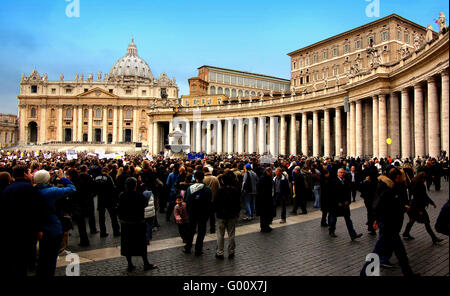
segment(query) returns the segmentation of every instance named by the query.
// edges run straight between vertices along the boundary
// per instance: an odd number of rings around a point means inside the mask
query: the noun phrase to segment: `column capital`
[[[441,76],[443,77],[444,76],[448,77],[449,73],[449,69],[447,68],[441,71],[443,72],[440,72]]]
[[[432,76],[430,76],[426,78],[427,83],[435,83],[435,78]]]
[[[422,90],[422,85],[419,81],[418,83],[414,84],[414,88],[415,90],[419,89]]]
[[[408,88],[405,88],[401,90],[402,95],[407,94],[409,93]]]

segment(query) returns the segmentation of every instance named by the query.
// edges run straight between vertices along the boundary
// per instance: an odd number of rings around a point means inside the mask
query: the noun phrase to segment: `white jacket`
[[[144,191],[143,195],[149,200],[147,207],[144,210],[144,217],[145,219],[150,218],[155,216],[154,198],[153,193],[150,191]]]

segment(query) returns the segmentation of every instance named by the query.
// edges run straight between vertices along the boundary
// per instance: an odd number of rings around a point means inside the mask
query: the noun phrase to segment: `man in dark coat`
[[[329,235],[332,237],[336,237],[335,233],[336,225],[336,221],[338,216],[343,216],[345,220],[348,231],[352,241],[362,236],[362,234],[357,234],[353,227],[353,224],[350,218],[351,189],[349,183],[349,179],[345,177],[346,172],[342,167],[338,172],[337,178],[334,179],[331,184],[332,192],[329,196],[329,207],[330,211],[329,216]]]
[[[260,216],[260,224],[261,232],[269,232],[273,229],[269,226],[272,222],[274,215],[274,201],[272,192],[273,188],[272,170],[269,166],[265,171],[262,177],[260,178],[258,192],[256,202],[256,209]]]
[[[275,172],[276,175],[273,180],[274,184],[273,190],[274,194],[274,199],[281,204],[281,219],[280,223],[286,223],[286,205],[288,200],[290,196],[290,188],[288,179],[284,176],[283,172],[281,167],[278,167]]]
[[[397,257],[400,266],[402,271],[405,276],[411,276],[415,275],[412,270],[409,264],[407,254],[404,246],[400,237],[400,232],[402,228],[404,218],[405,206],[400,197],[398,186],[404,181],[402,173],[398,168],[391,168],[387,176],[383,175],[378,177],[378,182],[375,199],[373,204],[374,214],[379,230],[379,237],[372,253],[378,254],[380,257],[387,256],[393,251]],[[369,262],[366,262],[361,272],[362,277],[366,275],[366,268]]]
[[[345,176],[349,179],[350,183],[351,193],[353,201],[354,203],[356,199],[357,190],[359,189],[359,185],[361,181],[361,173],[356,170],[356,166],[354,165],[352,165],[350,169],[350,172]]]
[[[368,230],[370,235],[376,235],[376,232],[373,226],[375,219],[373,212],[373,199],[374,201],[378,180],[378,172],[375,166],[372,164],[365,169],[363,173],[366,177],[360,184],[361,197],[363,198],[367,211],[367,222]]]
[[[99,232],[96,227],[95,213],[95,209],[94,196],[95,190],[94,188],[95,184],[93,178],[88,173],[88,167],[84,165],[80,167],[80,172],[81,192],[84,199],[85,204],[83,205],[85,208],[89,222],[90,233],[95,234]]]
[[[116,189],[114,183],[112,179],[108,174],[108,170],[105,166],[102,170],[100,175],[95,178],[96,189],[98,200],[97,208],[99,213],[100,237],[107,237],[108,233],[106,232],[105,217],[106,210],[108,211],[110,218],[114,236],[120,236],[120,227],[117,218],[117,212],[116,208],[117,204]]]
[[[4,189],[0,198],[0,232],[2,236],[2,241],[0,244],[0,274],[8,276],[27,276],[27,267],[34,268],[36,260],[36,247],[38,235],[42,230],[45,214],[45,203],[31,183],[32,177],[27,167],[18,165],[13,168],[13,177],[15,181]]]
[[[300,166],[296,166],[293,171],[292,173],[293,185],[294,190],[293,191],[295,197],[294,198],[294,205],[291,214],[297,215],[297,212],[299,206],[302,212],[299,214],[305,214],[307,213],[306,204],[306,198],[304,176],[301,172]]]
[[[194,176],[196,183],[190,186],[187,191],[185,201],[186,199],[186,205],[189,218],[190,228],[188,240],[184,248],[184,252],[188,254],[191,252],[193,238],[196,231],[197,231],[197,235],[195,247],[195,255],[200,256],[204,253],[202,252],[203,246],[203,242],[206,232],[206,225],[209,218],[212,207],[212,192],[210,188],[203,183],[204,175],[203,170],[199,170],[194,173]]]

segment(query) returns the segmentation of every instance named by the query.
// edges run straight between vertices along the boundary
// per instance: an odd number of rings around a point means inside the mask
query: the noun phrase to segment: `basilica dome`
[[[153,75],[150,68],[146,62],[138,56],[136,47],[134,43],[134,39],[133,37],[129,46],[128,45],[127,53],[124,57],[120,58],[113,66],[110,71],[109,77],[129,76],[134,77],[136,76],[142,78],[153,80]]]

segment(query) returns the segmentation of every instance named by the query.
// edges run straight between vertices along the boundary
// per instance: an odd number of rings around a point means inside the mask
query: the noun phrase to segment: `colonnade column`
[[[295,114],[291,114],[290,136],[290,141],[289,139],[290,145],[290,154],[292,155],[296,155],[297,153],[296,149],[297,147],[296,127],[296,114],[294,113]]]
[[[356,107],[355,102],[350,102],[350,147],[351,147],[350,151],[350,155],[352,156],[356,156],[356,132],[355,128],[356,118]]]
[[[442,104],[442,143],[443,145],[442,150],[446,151],[447,152],[446,156],[448,156],[450,152],[449,149],[450,149],[449,144],[449,77],[448,68],[441,73],[442,91],[442,98],[441,96]]]
[[[410,120],[410,114],[409,109],[410,111],[409,98],[408,89],[403,89],[401,92],[401,113],[400,111],[401,117],[401,154],[402,158],[408,158],[411,154],[410,139],[411,141],[410,126],[409,124]]]
[[[378,98],[377,96],[373,96],[372,101],[372,110],[373,114],[372,119],[372,126],[373,134],[372,132],[373,142],[373,151],[372,156],[374,157],[378,157],[379,155],[379,145],[378,141],[379,136],[378,117],[378,108],[379,110],[378,102]]]
[[[123,140],[123,108],[120,107],[119,112],[119,122],[118,133],[118,137],[117,142],[119,143],[123,142],[124,138]]]
[[[40,134],[40,142],[41,144],[45,142],[46,142],[46,127],[47,129],[46,120],[47,118],[46,113],[47,107],[46,105],[42,105],[41,108],[41,115],[39,128]],[[75,118],[75,115],[74,116]]]
[[[107,113],[107,109],[108,108],[104,107],[103,112],[103,127],[102,136],[103,140],[101,140],[105,143],[107,143]]]
[[[244,152],[244,131],[243,118],[238,118],[238,136],[237,140],[238,148],[238,153],[241,154]]]
[[[362,104],[362,100],[357,100],[356,103],[355,125],[355,130],[356,148],[355,155],[361,157],[363,156],[363,130],[362,132],[363,126],[363,119]]]
[[[315,111],[313,111],[313,156],[318,156],[320,153],[320,143],[319,124],[319,111],[317,110]]]
[[[265,138],[266,130],[265,132],[266,126],[265,117],[259,117],[258,120],[258,146],[259,154],[264,154],[265,152]]]
[[[138,142],[138,124],[137,107],[133,108],[133,138],[132,136],[133,142]]]
[[[222,123],[221,119],[218,119],[216,125],[217,131],[216,152],[218,153],[222,153],[223,151],[223,136]]]
[[[117,131],[118,111],[116,106],[114,106],[113,109],[113,139],[113,143],[116,144],[118,140],[117,139]],[[153,133],[152,135],[153,139],[155,136]]]
[[[83,135],[82,131],[83,123],[83,110],[82,106],[78,106],[77,111],[78,115],[78,131],[77,129],[78,135],[77,140],[81,142],[82,140],[83,142]]]
[[[19,129],[19,143],[21,144],[25,144],[27,143],[27,139],[25,123],[26,117],[26,107],[24,106],[19,106],[19,122],[20,120]]]
[[[212,121],[208,120],[206,122],[206,154],[210,154],[211,152],[211,140],[212,142],[211,135],[211,122]]]
[[[436,85],[434,77],[427,78],[428,88],[428,138],[429,152],[428,154],[432,157],[438,157],[440,153],[440,133],[439,122],[440,124],[439,115],[439,98],[438,98]]]
[[[276,147],[275,146],[277,143],[275,138],[276,132],[275,134],[276,117],[272,116],[270,118],[270,153],[271,155],[275,155],[276,151]]]
[[[229,153],[233,153],[233,120],[231,119],[227,119],[227,152]]]
[[[382,157],[387,157],[387,141],[386,143],[387,135],[387,117],[386,100],[386,96],[385,94],[381,94],[380,93],[378,102],[379,112],[379,135],[378,133],[379,138],[378,142],[379,148],[379,156]]]
[[[331,156],[331,142],[330,119],[330,109],[325,109],[324,112],[324,156],[327,157]]]
[[[152,147],[153,148],[152,151],[153,154],[158,154],[159,152],[158,141],[159,137],[158,132],[158,122],[154,121],[153,122],[153,128],[152,137],[153,135],[152,142],[153,142]]]
[[[280,128],[279,132],[280,142],[280,151],[279,151],[281,155],[286,155],[286,122],[285,115],[281,115],[280,118]]]
[[[341,107],[336,107],[335,110],[335,115],[336,113],[335,120],[335,155],[340,157],[342,154],[341,150],[342,148],[342,126],[341,111]]]
[[[199,120],[197,121],[195,121],[195,148],[197,153],[202,152],[201,142],[202,136],[202,131],[201,126],[202,122]]]
[[[390,145],[391,149],[391,153],[390,153],[392,157],[397,157],[397,155],[401,155],[400,146],[400,129],[398,124],[399,112],[399,99],[397,93],[393,92],[390,96],[390,136],[392,140],[392,144]]]
[[[419,83],[414,86],[414,131],[415,153],[415,157],[424,157],[426,152],[425,145],[425,124],[424,109],[423,92],[422,87]]]
[[[307,114],[308,113],[304,112],[302,114],[302,125],[301,134],[302,132],[301,138],[301,142],[302,152],[304,155],[308,155],[308,137],[307,118]]]
[[[254,117],[250,117],[248,121],[248,151],[249,153],[253,153],[256,152],[255,149],[255,128],[256,130],[255,123],[255,119]]]
[[[188,145],[190,145],[191,134],[190,133],[190,121],[187,119],[186,118],[185,125],[185,138],[183,142],[183,144]]]

